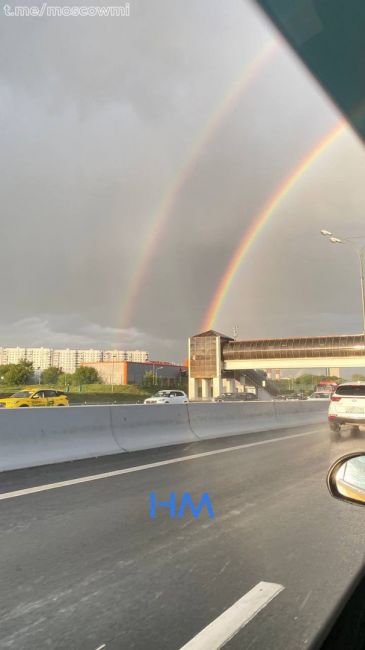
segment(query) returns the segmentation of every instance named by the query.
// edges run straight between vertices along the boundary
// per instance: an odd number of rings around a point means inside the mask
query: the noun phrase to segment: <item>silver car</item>
[[[144,404],[185,404],[189,402],[188,397],[184,391],[178,390],[160,390],[154,395],[144,401]]]

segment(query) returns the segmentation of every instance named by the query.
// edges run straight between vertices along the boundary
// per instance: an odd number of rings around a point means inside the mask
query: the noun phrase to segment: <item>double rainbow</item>
[[[198,160],[221,124],[263,68],[272,58],[278,46],[278,41],[271,39],[255,58],[246,66],[229,93],[215,111],[203,131],[195,142],[187,158],[165,193],[152,219],[151,224],[136,262],[122,305],[121,328],[128,328],[152,259],[155,254],[163,232],[179,198],[180,193],[191,175]],[[321,155],[346,129],[346,122],[342,120],[323,137],[322,137],[281,183],[256,216],[242,238],[223,274],[204,318],[201,329],[207,330],[213,327],[237,273],[246,255],[263,228],[280,204],[299,181],[309,168]]]
[[[194,143],[193,147],[177,175],[169,186],[152,219],[151,224],[136,262],[133,273],[122,304],[121,328],[128,328],[146,275],[162,234],[178,200],[180,193],[190,176],[197,162],[222,122],[232,110],[243,94],[258,75],[265,64],[270,61],[278,47],[278,41],[271,39],[244,69],[239,76],[228,94],[214,112],[198,139]]]

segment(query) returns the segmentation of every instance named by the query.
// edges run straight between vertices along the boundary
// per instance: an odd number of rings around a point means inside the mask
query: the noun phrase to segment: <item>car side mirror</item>
[[[32,395],[32,399],[39,399],[40,396],[38,394],[33,396]]]
[[[356,452],[345,456],[337,460],[331,467],[327,476],[327,485],[331,495],[336,498],[345,501],[365,505],[365,453]]]

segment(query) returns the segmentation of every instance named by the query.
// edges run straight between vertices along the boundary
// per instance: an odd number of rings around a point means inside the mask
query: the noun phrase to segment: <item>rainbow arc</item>
[[[270,218],[288,194],[297,184],[307,171],[324,152],[346,129],[347,123],[343,119],[333,128],[319,141],[295,167],[276,189],[253,220],[247,231],[244,234],[225,270],[218,285],[203,322],[202,327],[202,331],[212,329],[238,271],[246,255],[254,242]]]
[[[152,260],[155,254],[162,235],[178,201],[180,194],[191,175],[196,164],[217,130],[245,92],[254,81],[266,64],[270,62],[278,48],[278,40],[271,39],[243,70],[228,94],[213,113],[209,121],[194,144],[179,172],[171,182],[152,218],[150,227],[147,233],[135,264],[133,273],[126,291],[122,305],[121,327],[126,329],[130,326],[133,313],[146,276]]]

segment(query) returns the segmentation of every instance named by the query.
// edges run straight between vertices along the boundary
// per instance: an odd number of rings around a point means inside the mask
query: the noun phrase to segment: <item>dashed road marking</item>
[[[281,584],[263,582],[259,582],[255,587],[248,592],[220,615],[179,650],[218,650],[234,636],[258,614],[276,596],[285,588]]]

